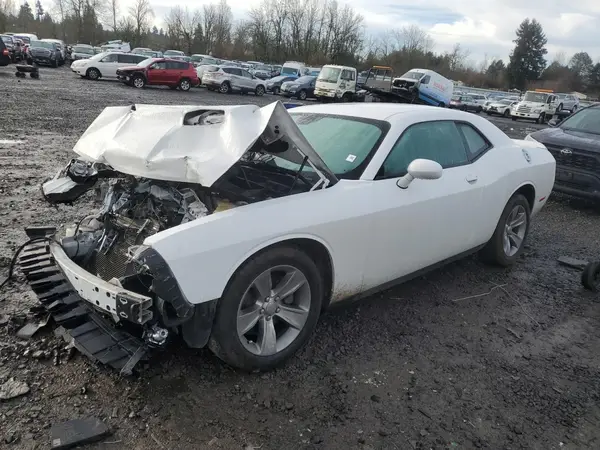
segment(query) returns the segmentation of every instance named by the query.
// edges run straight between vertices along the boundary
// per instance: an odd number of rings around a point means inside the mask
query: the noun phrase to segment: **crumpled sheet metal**
[[[88,128],[73,149],[84,160],[107,164],[117,171],[135,176],[160,180],[196,183],[209,187],[243,156],[263,134],[272,136],[274,127],[292,140],[297,148],[322,172],[329,172],[325,164],[310,145],[280,102],[275,102],[262,108],[255,105],[227,106],[180,106],[146,105],[107,107]],[[225,111],[223,121],[217,124],[193,125],[183,125],[187,113],[209,110]],[[277,155],[300,164],[304,156],[295,149]],[[329,173],[327,177],[333,182],[336,177]]]

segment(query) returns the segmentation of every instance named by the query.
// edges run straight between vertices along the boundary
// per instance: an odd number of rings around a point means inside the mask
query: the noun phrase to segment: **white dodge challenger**
[[[71,203],[93,188],[99,205],[74,224],[58,231],[55,226],[27,228],[30,242],[21,254],[20,264],[32,288],[78,348],[92,358],[128,373],[149,347],[163,348],[174,337],[195,348],[207,346],[226,363],[244,370],[267,370],[287,360],[307,342],[323,310],[333,302],[371,294],[478,250],[486,261],[504,266],[512,265],[521,255],[532,217],[545,205],[554,183],[555,160],[541,143],[511,139],[488,120],[461,111],[424,106],[380,103],[304,106],[288,111],[279,101],[267,106],[160,106],[106,107],[73,148],[79,156],[43,185],[44,198],[53,203]]]

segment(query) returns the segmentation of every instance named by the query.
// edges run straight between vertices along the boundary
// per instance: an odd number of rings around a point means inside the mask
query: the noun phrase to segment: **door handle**
[[[471,184],[473,184],[477,182],[478,178],[476,175],[470,174],[466,176],[466,181]]]

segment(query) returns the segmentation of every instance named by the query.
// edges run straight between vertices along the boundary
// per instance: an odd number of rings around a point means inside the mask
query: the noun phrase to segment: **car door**
[[[183,73],[182,65],[186,64],[178,61],[167,61],[167,69],[165,75],[165,83],[172,85],[176,85],[179,81]]]
[[[242,69],[238,68],[231,68],[227,71],[231,74],[231,79],[232,87],[237,90],[246,90],[247,88],[242,76]]]
[[[244,89],[251,91],[255,90],[256,83],[252,75],[249,71],[242,69],[241,70],[241,82],[243,83]]]
[[[156,85],[165,84],[167,79],[167,61],[158,61],[150,66],[147,75],[149,84],[154,84]]]
[[[98,62],[98,68],[103,76],[110,77],[116,77],[116,72],[119,66],[119,55],[115,53],[110,53]]]
[[[481,225],[480,216],[483,191],[478,183],[477,166],[470,161],[463,135],[455,122],[446,120],[416,123],[408,127],[397,140],[372,183],[372,220],[369,252],[365,271],[364,288],[369,289],[403,277],[466,252],[477,246],[481,233],[476,229]],[[425,180],[416,179],[405,189],[399,188],[397,184],[399,178],[405,175],[409,164],[419,158],[434,160],[441,164],[444,169],[441,179]]]

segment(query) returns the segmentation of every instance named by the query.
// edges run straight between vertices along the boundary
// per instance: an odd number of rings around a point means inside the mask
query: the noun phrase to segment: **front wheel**
[[[306,91],[302,90],[297,94],[299,100],[306,100],[307,96],[307,95]]]
[[[578,108],[577,105],[574,105],[571,111],[571,113],[575,113],[576,112]]]
[[[505,118],[509,118],[510,116],[510,112],[507,108],[507,111],[506,109],[503,115]]]
[[[98,80],[100,77],[100,72],[95,68],[90,68],[87,72],[87,77],[91,80]]]
[[[545,113],[542,112],[538,118],[536,119],[536,123],[539,124],[544,124],[545,122]]]
[[[143,76],[138,75],[133,78],[132,83],[135,88],[141,89],[145,87],[146,83],[146,82]]]
[[[484,261],[505,267],[513,265],[522,253],[524,248],[524,243],[528,235],[530,222],[530,206],[526,198],[521,194],[514,194],[508,202],[505,207],[492,237],[481,251],[480,254]]]
[[[261,85],[258,85],[255,90],[255,95],[258,96],[263,96],[265,92],[265,88]]]
[[[209,345],[210,349],[225,362],[233,366],[246,371],[269,370],[285,362],[307,342],[317,323],[321,310],[323,287],[321,276],[316,265],[308,255],[296,247],[287,246],[273,248],[258,254],[245,263],[234,275],[219,302]]]

